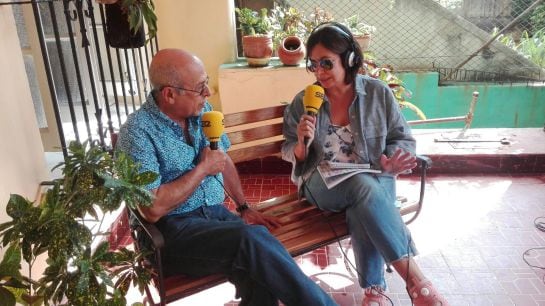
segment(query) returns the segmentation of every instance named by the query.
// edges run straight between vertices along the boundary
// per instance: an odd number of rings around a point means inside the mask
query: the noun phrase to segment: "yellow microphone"
[[[202,114],[202,125],[203,131],[210,143],[210,147],[213,151],[218,149],[218,142],[224,130],[224,117],[222,113],[218,111],[209,111]]]
[[[324,98],[324,88],[318,85],[308,85],[305,89],[303,100],[304,107],[307,114],[315,117],[317,114],[320,108]],[[306,137],[304,139],[304,144],[307,145],[310,138]]]
[[[305,109],[308,115],[316,116],[324,98],[324,88],[318,85],[310,85],[306,87],[304,95],[303,102]]]

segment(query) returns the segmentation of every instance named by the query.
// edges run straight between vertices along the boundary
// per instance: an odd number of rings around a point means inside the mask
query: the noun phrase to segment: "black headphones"
[[[348,67],[353,67],[361,61],[361,56],[357,54],[359,52],[356,52],[357,48],[355,44],[357,43],[353,37],[351,33],[347,32],[342,25],[336,22],[326,22],[319,25],[312,31],[310,35],[314,34],[313,33],[325,28],[330,28],[342,35],[346,39],[349,44],[351,49],[346,54],[343,60],[345,65]]]

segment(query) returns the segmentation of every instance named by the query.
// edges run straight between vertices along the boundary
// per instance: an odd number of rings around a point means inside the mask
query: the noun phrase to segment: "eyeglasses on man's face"
[[[190,92],[192,92],[199,96],[205,96],[206,92],[209,88],[208,87],[209,77],[207,77],[206,80],[198,84],[195,88],[196,89],[191,89],[180,87],[168,85],[163,86],[161,89],[161,90],[166,87],[169,87]]]
[[[328,71],[334,68],[333,67],[335,60],[327,58],[323,58],[318,61],[312,60],[308,61],[307,69],[312,72],[314,72],[317,70],[318,66],[324,70]]]

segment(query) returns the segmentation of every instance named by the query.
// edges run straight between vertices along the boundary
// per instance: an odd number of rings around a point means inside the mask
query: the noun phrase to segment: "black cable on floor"
[[[545,251],[545,247],[538,247],[536,248],[532,248],[528,249],[523,253],[522,258],[523,260],[529,267],[538,269],[543,270],[545,270],[544,266],[535,265],[530,263],[526,256],[531,256],[530,252],[535,251]],[[534,224],[537,229],[543,232],[545,232],[545,221],[538,221],[541,219],[545,220],[545,217],[536,217],[538,218],[534,219]],[[545,274],[542,278],[542,281],[545,285]]]

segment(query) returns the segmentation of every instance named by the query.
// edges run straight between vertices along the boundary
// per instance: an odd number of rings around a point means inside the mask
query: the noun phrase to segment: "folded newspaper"
[[[343,181],[359,173],[381,173],[381,170],[371,169],[369,164],[364,164],[346,163],[323,161],[318,165],[318,170],[322,178],[328,189],[332,188]]]

